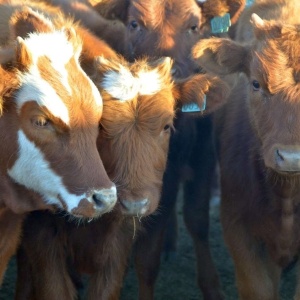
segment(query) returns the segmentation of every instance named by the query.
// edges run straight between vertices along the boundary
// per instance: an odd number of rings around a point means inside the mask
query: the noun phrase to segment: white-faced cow
[[[93,222],[79,226],[49,213],[34,213],[26,223],[23,241],[19,257],[19,263],[24,258],[20,276],[17,295],[18,299],[31,298],[53,299],[61,297],[73,300],[75,293],[70,276],[70,271],[91,274],[89,293],[90,299],[117,299],[118,297],[127,260],[135,234],[135,225],[140,217],[151,213],[157,208],[167,157],[169,140],[176,108],[180,109],[184,105],[196,102],[199,107],[203,107],[205,93],[207,97],[207,104],[204,113],[208,113],[222,105],[225,97],[224,83],[205,74],[198,74],[186,79],[174,82],[171,75],[172,59],[164,58],[152,62],[142,59],[130,64],[122,58],[109,59],[101,56],[96,63],[96,73],[91,77],[98,87],[103,97],[104,105],[98,141],[98,148],[109,177],[114,181],[117,187],[119,201],[114,211]],[[89,50],[88,39],[84,40],[84,49]],[[37,228],[32,235],[32,228]],[[26,272],[26,263],[29,268]]]
[[[208,69],[222,75],[238,72],[237,85],[232,91],[227,104],[216,120],[216,131],[218,135],[218,151],[221,168],[221,182],[222,196],[221,213],[224,236],[235,264],[236,278],[240,299],[262,300],[279,299],[279,286],[281,271],[300,255],[300,215],[299,211],[300,197],[300,70],[300,24],[299,20],[300,2],[295,0],[258,1],[242,15],[240,23],[237,28],[237,37],[240,43],[224,39],[204,40],[197,45],[193,51],[196,59]],[[300,280],[298,276],[295,300],[300,298]]]
[[[30,211],[54,207],[65,211],[75,217],[93,218],[111,210],[116,203],[116,187],[109,179],[105,171],[97,149],[97,140],[103,107],[102,99],[95,85],[82,69],[79,63],[82,46],[81,40],[69,24],[57,31],[46,18],[43,19],[44,31],[32,33],[26,36],[19,35],[24,29],[24,19],[15,14],[10,21],[10,35],[6,47],[0,50],[0,86],[2,114],[0,118],[0,137],[1,141],[0,154],[0,171],[1,175],[0,206],[1,235],[0,242],[0,283],[9,258],[15,251],[19,238],[23,214]],[[31,15],[33,19],[37,16],[27,8],[19,14],[23,16]],[[10,14],[4,8],[1,12],[1,22]]]

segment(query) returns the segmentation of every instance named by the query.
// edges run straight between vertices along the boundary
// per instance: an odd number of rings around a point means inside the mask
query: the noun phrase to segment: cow
[[[6,45],[0,49],[0,97],[1,101],[0,136],[2,143],[0,149],[0,174],[1,178],[0,195],[0,222],[1,226],[0,251],[0,281],[1,283],[9,259],[16,250],[25,214],[31,211],[42,209],[63,210],[72,217],[80,219],[87,218],[92,219],[112,210],[117,200],[116,187],[107,175],[97,149],[97,139],[99,131],[99,124],[103,108],[103,101],[97,88],[80,66],[79,59],[82,49],[82,42],[71,25],[65,24],[64,28],[57,30],[43,17],[44,31],[34,33],[24,36],[24,16],[31,15],[33,20],[36,16],[30,9],[25,8],[21,13],[13,16],[10,20],[10,34]],[[2,14],[1,21],[8,15]],[[58,48],[53,48],[54,43]]]
[[[135,261],[139,282],[139,299],[153,299],[155,282],[159,271],[160,255],[163,247],[165,247],[166,255],[170,257],[176,249],[176,221],[175,204],[181,182],[183,183],[184,195],[184,205],[183,210],[185,223],[194,241],[197,263],[197,282],[205,299],[223,299],[216,270],[211,255],[209,247],[209,201],[211,197],[211,186],[214,179],[216,164],[213,145],[211,116],[199,118],[185,112],[177,111],[174,126],[176,130],[171,137],[167,167],[164,177],[162,194],[158,213],[142,221],[145,233],[138,236],[135,251]],[[177,78],[185,78],[195,73],[201,72],[201,67],[194,62],[190,55],[191,49],[199,39],[213,35],[224,35],[225,33],[212,33],[212,22],[215,17],[222,16],[226,13],[230,13],[232,25],[236,22],[245,5],[244,0],[224,1],[167,0],[161,1],[148,1],[134,0],[128,1],[109,0],[105,1],[91,1],[92,7],[104,17],[121,20],[127,26],[126,45],[123,54],[130,60],[147,55],[152,57],[169,56],[174,59],[173,76]],[[94,32],[94,27],[84,18],[80,20]],[[166,230],[169,238],[163,243],[163,238]],[[74,9],[77,2],[71,1]],[[219,30],[226,31],[227,27]]]
[[[130,63],[120,57],[108,58],[104,55],[97,59],[95,73],[90,75],[100,91],[104,102],[103,114],[101,119],[98,143],[98,149],[106,170],[111,180],[116,184],[118,192],[118,202],[113,211],[90,223],[67,222],[58,215],[44,212],[36,212],[29,217],[25,224],[22,244],[19,253],[19,275],[17,293],[17,299],[36,298],[41,299],[56,299],[63,295],[64,299],[73,299],[76,294],[71,278],[76,273],[91,273],[89,299],[117,299],[120,289],[124,272],[133,241],[136,236],[140,218],[154,212],[158,204],[164,171],[166,165],[169,141],[176,109],[181,109],[197,100],[198,107],[204,107],[204,94],[208,97],[205,111],[194,114],[208,114],[222,105],[226,97],[226,86],[219,80],[206,74],[196,74],[188,78],[176,81],[172,80],[172,59],[162,58],[152,61],[141,59]],[[89,49],[88,40],[83,40],[85,49]]]
[[[300,27],[299,23],[300,3],[295,0],[260,0],[245,11],[237,26],[237,41],[216,38],[199,42],[193,50],[193,57],[206,69],[214,72],[221,76],[236,74],[236,84],[232,90],[226,105],[216,116],[215,125],[217,151],[220,162],[221,182],[221,218],[225,241],[234,260],[236,279],[240,299],[273,299],[279,299],[279,287],[281,271],[298,257],[300,248],[300,223],[299,204],[300,200],[299,153],[300,139],[299,135],[300,103]],[[300,299],[300,282],[298,276],[295,299]]]

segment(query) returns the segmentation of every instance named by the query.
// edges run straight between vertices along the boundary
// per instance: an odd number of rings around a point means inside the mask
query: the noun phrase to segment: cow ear
[[[158,71],[162,78],[170,78],[172,73],[173,61],[170,57],[162,57],[155,60],[150,62],[150,61],[148,62],[150,66],[158,70]]]
[[[16,44],[16,63],[19,70],[24,71],[28,71],[30,66],[33,64],[33,61],[31,53],[27,47],[24,41],[21,37],[17,37]]]
[[[227,84],[219,78],[215,77],[205,74],[198,74],[180,82],[176,82],[175,86],[177,102],[178,107],[184,112],[189,113],[197,113],[208,114],[221,107],[226,101],[227,97],[229,93],[229,88]]]
[[[130,3],[130,0],[90,0],[90,2],[96,11],[102,16],[108,19],[118,19],[122,21],[124,23],[126,23],[128,18],[128,11]]]
[[[25,6],[22,10],[16,11],[12,16],[10,20],[10,35],[12,40],[19,36],[24,38],[31,32],[49,32],[53,31],[53,24],[45,17],[41,14],[34,11],[30,8]]]
[[[193,47],[192,51],[192,55],[193,59],[197,61],[201,67],[210,72],[220,75],[226,75],[231,74],[237,72],[243,72],[248,74],[247,65],[250,55],[250,51],[248,47],[237,43],[229,39],[219,38],[213,38],[209,39],[202,39]]]
[[[257,14],[253,13],[251,16],[250,22],[252,23],[255,36],[258,40],[262,40],[267,38],[265,37],[270,37],[277,38],[281,36],[282,32],[282,24],[273,21],[269,21],[261,19]]]

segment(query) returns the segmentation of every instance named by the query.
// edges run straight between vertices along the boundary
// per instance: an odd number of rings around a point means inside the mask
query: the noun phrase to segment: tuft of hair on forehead
[[[19,42],[22,42],[26,47],[30,53],[35,64],[39,57],[45,56],[51,61],[56,64],[63,65],[70,61],[70,59],[74,57],[78,60],[81,52],[82,46],[80,39],[76,36],[75,29],[69,28],[67,29],[62,29],[58,30],[48,33],[43,33],[35,32],[31,33],[24,39],[19,38]]]
[[[103,76],[100,84],[103,90],[109,94],[114,98],[121,101],[128,101],[133,99],[139,95],[152,95],[159,92],[164,86],[165,76],[170,77],[172,64],[170,58],[161,59],[151,65],[145,60],[141,60],[137,61],[131,65],[127,63],[117,63],[113,61],[111,62],[101,56],[98,60],[99,64],[102,65],[103,71]]]

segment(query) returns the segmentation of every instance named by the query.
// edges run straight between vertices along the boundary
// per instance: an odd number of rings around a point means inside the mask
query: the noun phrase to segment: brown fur
[[[34,210],[45,209],[54,209],[43,197],[43,189],[34,192],[14,182],[8,174],[8,170],[13,166],[19,155],[18,131],[22,130],[27,139],[33,143],[43,154],[48,159],[49,165],[59,175],[70,192],[75,194],[88,192],[93,193],[91,186],[96,189],[110,188],[113,184],[108,178],[96,147],[96,141],[98,134],[98,125],[102,110],[95,102],[90,81],[73,56],[65,66],[69,75],[67,79],[71,87],[71,97],[62,83],[57,71],[52,67],[47,57],[39,57],[37,64],[37,72],[41,78],[47,81],[64,101],[69,111],[70,120],[70,127],[68,127],[43,106],[38,105],[36,101],[28,101],[17,110],[16,100],[18,91],[22,86],[22,77],[30,68],[33,62],[32,50],[21,37],[26,38],[26,30],[32,31],[35,27],[40,32],[48,33],[53,31],[54,27],[40,15],[27,8],[18,10],[18,4],[14,7],[7,3],[1,3],[0,7],[1,23],[1,40],[6,46],[0,50],[0,94],[2,114],[0,118],[0,135],[3,145],[0,149],[1,155],[0,171],[1,175],[0,200],[1,214],[1,246],[0,255],[1,259],[0,284],[9,259],[18,245],[22,222],[24,214]],[[99,214],[91,202],[81,201],[70,213],[80,217],[84,216],[92,218]],[[81,41],[76,34],[71,23],[65,25],[65,31],[69,41],[73,44],[74,56],[79,56],[81,49]],[[50,128],[41,131],[33,124],[46,121]],[[65,199],[60,195],[56,201],[64,208],[69,210]],[[9,223],[5,221],[9,216]],[[17,10],[15,15],[13,10]]]
[[[194,49],[193,53],[200,63],[206,62],[206,68],[224,75],[224,67],[230,72],[244,72],[247,76],[241,75],[237,77],[237,85],[232,91],[229,102],[216,119],[216,131],[218,135],[218,150],[221,168],[222,201],[221,212],[224,236],[235,264],[236,278],[241,299],[279,299],[278,291],[281,271],[299,255],[300,245],[299,233],[300,223],[300,216],[297,208],[300,202],[299,170],[296,163],[300,140],[299,129],[300,89],[298,77],[300,49],[299,51],[300,33],[299,21],[300,5],[298,1],[282,0],[274,1],[260,0],[241,16],[241,24],[237,31],[241,44],[222,39],[201,41]],[[245,57],[243,65],[234,64],[237,55],[228,56],[232,49]],[[267,21],[262,22],[252,17],[252,26],[249,21],[250,15],[255,12]],[[300,285],[298,277],[295,300],[299,297]],[[248,43],[244,43],[247,36]]]
[[[181,99],[190,102],[196,101],[202,107],[204,89],[208,97],[207,112],[212,111],[221,104],[219,99],[225,99],[224,87],[219,80],[203,74],[196,76],[197,80],[192,77],[174,84],[170,72],[172,65],[170,59],[162,59],[149,63],[145,60],[139,60],[131,65],[123,59],[116,58],[111,60],[100,58],[97,64],[96,73],[89,72],[103,95],[104,106],[98,141],[98,148],[106,169],[110,177],[117,184],[119,199],[119,204],[113,212],[91,224],[84,224],[79,228],[74,224],[62,222],[59,217],[37,212],[28,222],[25,228],[24,238],[20,254],[24,259],[20,260],[20,274],[27,277],[19,278],[17,297],[22,298],[55,299],[65,294],[65,299],[74,299],[74,288],[69,288],[72,284],[68,275],[69,269],[68,260],[72,270],[93,274],[90,281],[89,298],[94,299],[117,299],[120,289],[127,260],[135,234],[132,222],[135,217],[125,216],[120,213],[131,214],[123,204],[125,199],[134,208],[140,199],[149,199],[149,207],[147,213],[153,212],[157,207],[160,194],[163,173],[165,169],[169,141],[176,105],[182,106]],[[153,96],[138,96],[130,101],[117,105],[118,100],[112,98],[103,88],[101,84],[104,73],[113,70],[118,72],[120,65],[130,69],[134,75],[141,69],[156,69],[159,73],[162,81],[161,90]],[[84,46],[90,54],[89,47],[93,48],[95,44],[89,44],[90,39],[84,39]],[[194,95],[187,93],[190,84],[199,92]],[[32,271],[31,284],[28,280],[26,264]],[[41,217],[44,221],[39,227],[33,225]],[[28,230],[32,225],[36,231]],[[47,259],[49,252],[53,260]],[[105,47],[103,54],[109,53]],[[46,283],[53,283],[56,288],[51,285]],[[46,245],[40,247],[33,245]],[[139,210],[134,215],[139,215]]]

